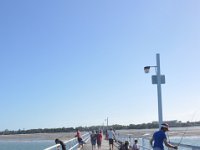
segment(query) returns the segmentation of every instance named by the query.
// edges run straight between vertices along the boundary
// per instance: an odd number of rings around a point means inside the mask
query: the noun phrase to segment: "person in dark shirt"
[[[96,144],[97,138],[97,134],[95,134],[95,131],[92,131],[92,134],[90,136],[92,146],[92,150],[96,149]]]
[[[128,140],[127,142],[126,140],[125,143],[123,143],[119,149],[120,150],[131,150],[129,144]]]
[[[55,143],[58,144],[60,144],[62,148],[62,150],[66,150],[65,144],[63,143],[64,142],[58,139],[55,139]]]

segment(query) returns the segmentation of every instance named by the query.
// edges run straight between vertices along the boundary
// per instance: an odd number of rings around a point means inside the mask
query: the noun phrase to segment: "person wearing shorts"
[[[113,150],[114,144],[115,134],[112,128],[110,128],[109,132],[108,130],[108,134],[109,146],[110,150]]]

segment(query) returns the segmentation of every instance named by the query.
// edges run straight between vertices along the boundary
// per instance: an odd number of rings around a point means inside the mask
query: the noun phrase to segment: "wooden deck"
[[[96,148],[92,150],[107,150],[109,150],[109,144],[108,140],[103,139],[102,142],[101,149],[98,149],[96,144]],[[90,140],[82,147],[84,148],[79,150],[91,150],[93,149],[92,148],[92,146]],[[115,144],[114,149],[114,150],[118,150],[118,149]]]

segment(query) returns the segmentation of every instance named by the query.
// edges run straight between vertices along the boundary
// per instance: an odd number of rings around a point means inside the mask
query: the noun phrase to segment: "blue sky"
[[[121,124],[125,125],[152,122],[158,120],[157,105],[157,92],[156,85],[151,85],[151,75],[156,74],[153,68],[149,74],[144,74],[143,67],[147,65],[156,65],[156,53],[160,53],[161,63],[161,73],[166,75],[166,84],[162,85],[163,115],[164,120],[170,120],[193,121],[200,120],[200,97],[199,93],[200,85],[200,72],[199,68],[200,48],[200,1],[196,0],[189,1],[181,0],[156,1],[134,0],[127,0],[123,1],[117,0],[75,0],[71,1],[35,0],[9,0],[0,2],[0,93],[0,118],[1,122],[0,130],[11,130],[41,128],[71,127],[107,124],[104,119],[109,118],[109,124]]]

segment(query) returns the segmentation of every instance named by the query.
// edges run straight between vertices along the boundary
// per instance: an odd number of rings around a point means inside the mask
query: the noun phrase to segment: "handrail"
[[[67,149],[70,150],[72,150],[78,146],[79,144],[77,140],[77,138],[72,138],[72,139],[65,141],[64,140],[64,144],[65,144]],[[83,141],[87,142],[90,136],[89,135],[91,134],[87,133],[83,135],[82,134]],[[60,144],[56,144],[54,145],[44,149],[45,150],[53,150],[53,149],[58,147],[59,145],[60,147]]]
[[[151,150],[152,148],[149,141],[150,139],[146,137],[140,137],[138,138],[140,149],[143,150]],[[126,135],[120,134],[119,136],[119,133],[116,137],[116,140],[121,142],[124,143],[126,141],[128,141],[130,144],[132,146],[134,142],[135,137],[132,135]],[[172,143],[174,145],[179,145],[179,149],[186,148],[189,150],[200,150],[200,146],[196,146],[187,144],[180,144],[173,142],[169,142]]]
[[[193,150],[200,150],[200,146],[195,146],[187,144],[179,144],[179,148],[180,146],[186,148],[191,148]],[[173,142],[169,142],[175,145],[178,145],[178,143]]]

